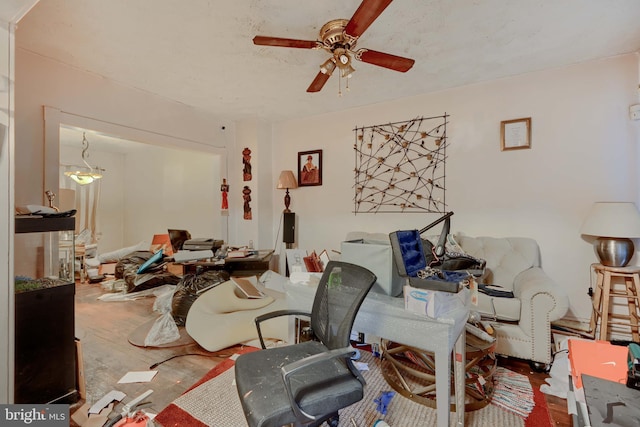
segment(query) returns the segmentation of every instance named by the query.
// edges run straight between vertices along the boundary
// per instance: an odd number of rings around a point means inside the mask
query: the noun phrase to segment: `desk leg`
[[[456,426],[460,427],[464,427],[465,409],[465,367],[466,345],[466,334],[464,328],[456,342],[454,348],[454,371],[456,410]]]
[[[447,346],[439,346],[442,347],[435,351],[435,359],[436,395],[437,427],[449,427],[450,415],[450,384],[451,362],[451,353],[447,351]]]

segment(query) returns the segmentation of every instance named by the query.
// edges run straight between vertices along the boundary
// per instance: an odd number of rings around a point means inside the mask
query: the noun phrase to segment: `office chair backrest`
[[[326,266],[316,292],[311,315],[311,326],[316,337],[330,349],[342,348],[349,345],[351,330],[357,313],[364,299],[376,280],[375,274],[363,267],[345,262],[331,261]]]

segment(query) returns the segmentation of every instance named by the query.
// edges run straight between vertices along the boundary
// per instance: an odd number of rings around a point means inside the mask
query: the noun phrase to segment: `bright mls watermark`
[[[47,427],[69,427],[69,406],[64,404],[0,404],[0,427],[28,426]]]

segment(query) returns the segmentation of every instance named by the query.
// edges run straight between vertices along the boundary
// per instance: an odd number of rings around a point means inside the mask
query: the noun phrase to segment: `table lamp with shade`
[[[292,211],[289,208],[291,200],[289,193],[289,189],[297,189],[297,182],[295,176],[291,170],[283,170],[280,174],[277,185],[277,189],[286,189],[286,193],[284,198],[285,208],[284,212],[287,213]]]
[[[595,202],[585,219],[580,230],[581,235],[595,236],[594,247],[602,265],[613,267],[625,267],[633,257],[635,250],[632,238],[640,238],[640,214],[635,204],[631,202]]]
[[[289,189],[293,189],[297,188],[297,181],[294,174],[291,170],[283,170],[280,174],[277,185],[277,189],[285,189],[286,193],[284,198],[285,208],[283,212],[283,241],[286,245],[287,249],[290,249],[295,241],[295,214],[289,208],[291,202],[291,198],[289,194]]]

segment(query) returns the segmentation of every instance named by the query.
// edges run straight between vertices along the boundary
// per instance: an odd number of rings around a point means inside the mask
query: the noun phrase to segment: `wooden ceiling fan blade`
[[[386,53],[370,50],[363,49],[357,53],[356,58],[357,59],[363,62],[379,66],[401,72],[405,72],[412,68],[415,62],[415,60]]]
[[[253,43],[257,45],[269,46],[294,48],[311,49],[317,47],[318,43],[315,41],[303,40],[284,38],[265,36],[255,36],[253,39]]]
[[[345,28],[344,32],[349,35],[356,38],[362,35],[366,30],[377,18],[393,0],[363,0],[358,8]]]
[[[319,72],[314,79],[310,85],[307,90],[307,92],[319,92],[323,87],[328,80],[330,78],[331,74],[327,74],[320,72]]]

